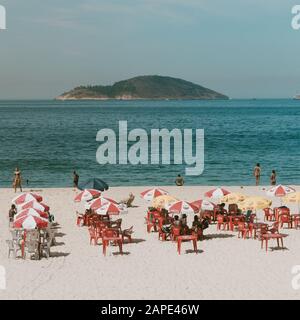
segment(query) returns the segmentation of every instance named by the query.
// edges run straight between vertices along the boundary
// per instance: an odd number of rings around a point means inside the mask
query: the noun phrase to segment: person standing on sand
[[[75,170],[73,173],[73,182],[74,188],[78,188],[79,178],[79,176]]]
[[[15,194],[17,190],[17,188],[20,188],[21,193],[22,191],[22,183],[21,172],[17,166],[14,173],[14,177],[13,186],[15,190]]]
[[[274,170],[272,170],[272,173],[270,177],[270,182],[272,186],[276,185],[276,171]]]
[[[260,165],[261,164],[257,163],[254,169],[254,174],[256,181],[256,186],[258,186],[260,181],[261,170]]]

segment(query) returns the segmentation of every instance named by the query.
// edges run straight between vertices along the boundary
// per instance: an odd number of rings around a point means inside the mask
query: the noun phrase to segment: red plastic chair
[[[171,239],[172,241],[176,241],[178,237],[179,235],[180,237],[180,227],[178,226],[179,227],[175,226],[172,226],[171,231]]]
[[[223,230],[227,229],[228,231],[229,229],[229,223],[225,218],[223,215],[217,215],[217,230],[221,230],[221,226],[223,226]]]
[[[268,232],[273,233],[279,233],[279,222],[275,222],[269,227],[267,228]]]
[[[93,241],[95,246],[97,244],[99,239],[100,239],[102,238],[98,236],[96,231],[97,230],[91,227],[89,227],[88,232],[89,230],[90,240],[90,245],[91,245]]]
[[[228,214],[232,215],[236,215],[238,212],[238,205],[236,204],[229,204],[228,207]]]
[[[193,245],[193,248],[197,255],[198,251],[197,250],[197,237],[193,235],[186,235],[184,236],[178,236],[177,239],[177,248],[178,254],[181,254],[181,245],[182,241],[192,241]]]
[[[119,246],[120,255],[121,254],[123,254],[122,248],[123,242],[122,237],[120,236],[118,231],[113,229],[105,229],[103,232],[102,240],[103,244],[103,253],[106,257],[106,249],[110,242],[114,243],[114,244]]]
[[[239,221],[238,224],[238,238],[240,238],[240,235],[244,240],[247,236],[249,237],[251,233],[250,229],[249,228],[245,222]]]
[[[157,227],[155,222],[154,221],[149,219],[145,217],[145,219],[147,226],[147,232],[150,233],[152,228],[153,228],[155,232],[157,231]]]
[[[294,224],[294,228],[297,229],[298,229],[299,226],[300,228],[300,215],[296,215],[298,216],[294,216],[294,221],[293,219]]]
[[[286,224],[288,225],[288,228],[292,228],[293,227],[293,223],[292,218],[289,214],[284,213],[279,215],[279,224],[281,229],[285,223]]]
[[[271,208],[265,208],[264,210],[263,208],[264,214],[264,221],[274,221],[275,219],[275,214]]]
[[[130,243],[132,242],[133,226],[131,226],[131,227],[122,231],[122,239],[124,243],[124,239],[127,238]]]

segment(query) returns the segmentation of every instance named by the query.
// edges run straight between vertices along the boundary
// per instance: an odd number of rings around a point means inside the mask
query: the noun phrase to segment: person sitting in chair
[[[175,184],[178,186],[183,186],[184,185],[184,181],[183,176],[182,178],[180,174],[178,174],[177,179],[176,177]]]
[[[127,208],[130,207],[132,207],[132,204],[135,198],[134,194],[131,191],[129,194],[129,197],[125,199],[120,201],[120,204],[125,204]]]
[[[188,234],[189,232],[189,228],[187,224],[187,218],[186,214],[182,214],[180,221],[181,234],[184,235]]]

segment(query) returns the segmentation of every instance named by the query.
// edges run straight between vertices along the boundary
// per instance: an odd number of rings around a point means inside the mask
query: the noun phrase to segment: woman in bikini
[[[14,179],[13,186],[15,190],[16,193],[18,187],[19,188],[20,188],[21,193],[22,191],[22,185],[21,172],[18,167],[15,170],[14,175]]]

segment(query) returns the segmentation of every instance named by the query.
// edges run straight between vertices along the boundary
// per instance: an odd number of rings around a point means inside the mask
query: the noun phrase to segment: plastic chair
[[[275,219],[275,214],[272,210],[271,208],[265,208],[263,209],[264,213],[264,221],[274,221]]]
[[[222,215],[218,215],[217,218],[217,230],[221,230],[221,226],[223,226],[223,230],[227,229],[228,231],[229,229],[229,222],[227,221],[226,220],[224,216]]]
[[[178,226],[172,226],[171,229],[171,239],[172,241],[176,241],[178,237],[179,235],[180,237],[180,227]]]
[[[131,227],[122,231],[122,239],[124,243],[124,238],[128,238],[128,239],[131,244],[132,240],[132,235],[134,231],[133,230],[133,226],[131,226]]]
[[[197,253],[197,237],[194,235],[186,235],[184,236],[178,236],[177,239],[177,249],[179,256],[181,253],[181,245],[182,241],[192,241],[193,243],[193,248],[197,255],[198,251]]]
[[[293,220],[294,224],[294,228],[297,229],[298,229],[299,226],[300,228],[300,215],[296,215],[298,216],[294,216],[294,222]]]
[[[90,245],[91,245],[93,241],[95,246],[96,245],[97,245],[99,239],[101,239],[101,237],[97,234],[96,229],[95,229],[91,227],[89,227],[88,232],[89,230],[90,240]]]
[[[120,254],[123,254],[122,247],[123,242],[122,237],[120,237],[119,233],[117,230],[111,229],[105,229],[103,232],[102,243],[103,241],[103,253],[105,257],[106,255],[106,251],[107,247],[109,244],[111,242],[118,245],[119,247]]]
[[[289,214],[283,213],[281,214],[279,214],[279,221],[278,219],[279,223],[281,229],[285,223],[286,224],[287,224],[289,229],[293,227],[293,223],[292,218]]]

